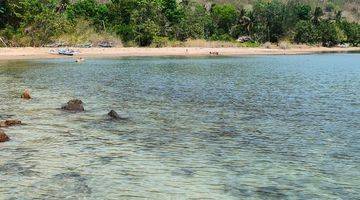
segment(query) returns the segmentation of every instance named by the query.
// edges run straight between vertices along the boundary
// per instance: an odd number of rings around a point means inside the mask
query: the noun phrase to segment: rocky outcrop
[[[121,116],[116,112],[117,111],[112,110],[108,113],[108,117],[109,115],[112,119],[116,119],[123,120],[127,119],[127,117]]]
[[[68,104],[63,105],[61,109],[71,111],[75,111],[79,112],[84,111],[83,103],[82,101],[77,99],[73,99],[66,103]]]
[[[25,90],[21,96],[21,98],[26,99],[31,99],[30,91],[27,89],[25,89]]]
[[[9,141],[10,139],[5,133],[4,131],[0,129],[0,143],[3,142]]]
[[[0,121],[0,127],[7,127],[11,126],[20,125],[21,123],[21,121],[16,119],[7,119],[9,120]]]

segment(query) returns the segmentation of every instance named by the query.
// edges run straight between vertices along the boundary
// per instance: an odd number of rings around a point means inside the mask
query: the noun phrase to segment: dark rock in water
[[[0,129],[0,143],[3,142],[9,141],[10,139],[5,133],[4,131]]]
[[[9,120],[1,121],[0,122],[0,127],[7,127],[11,126],[20,125],[21,123],[21,121],[16,119],[7,119]]]
[[[64,110],[73,111],[84,111],[83,103],[82,101],[77,99],[72,99],[74,100],[70,100],[66,105],[62,106],[63,111]]]
[[[25,90],[21,96],[21,98],[26,99],[31,99],[30,91],[27,89],[25,89]]]
[[[107,114],[112,118],[115,119],[119,119],[120,117],[116,111],[112,110]]]
[[[72,183],[65,186],[64,185],[65,189],[68,189],[76,191],[79,194],[90,194],[92,193],[92,189],[88,186],[87,182],[87,178],[81,175],[80,173],[76,172],[66,172],[64,173],[63,173],[55,175],[53,180],[56,184],[56,182],[60,182],[62,185],[65,181],[66,182]]]
[[[13,117],[14,115],[0,114],[0,119],[9,119]]]
[[[177,176],[191,176],[195,175],[195,172],[193,170],[185,168],[181,168],[172,172],[172,175]]]
[[[112,110],[108,113],[108,117],[109,116],[114,119],[118,119],[123,120],[127,119],[127,117],[120,116],[116,111]]]
[[[34,171],[35,165],[28,165],[24,166],[20,164],[15,161],[8,161],[1,165],[0,166],[0,172],[4,173],[8,175],[26,176],[29,177],[39,176],[39,172]]]

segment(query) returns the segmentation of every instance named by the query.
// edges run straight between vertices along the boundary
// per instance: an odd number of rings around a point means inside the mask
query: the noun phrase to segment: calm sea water
[[[12,141],[0,144],[0,199],[206,199],[360,199],[360,54],[322,54],[318,55],[242,57],[238,58],[147,58],[89,59],[80,64],[68,59],[0,62],[0,118],[17,118],[22,120],[26,125],[5,129]],[[82,113],[68,113],[60,110],[61,105],[74,97],[84,100],[86,112]],[[112,108],[129,117],[128,121],[110,121],[106,114]],[[24,87],[31,90],[33,99],[29,101],[21,100],[19,96]]]

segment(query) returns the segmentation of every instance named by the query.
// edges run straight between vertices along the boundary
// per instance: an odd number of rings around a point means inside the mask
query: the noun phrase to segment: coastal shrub
[[[211,11],[211,15],[218,30],[218,34],[223,35],[221,34],[229,33],[230,28],[234,25],[237,19],[238,15],[237,11],[234,5],[228,4],[224,4],[222,5],[218,4],[214,6]]]
[[[319,27],[320,35],[320,39],[323,46],[329,47],[334,46],[345,41],[346,40],[346,36],[343,31],[343,30],[340,29],[335,22],[331,21],[325,21],[321,22]]]
[[[184,14],[181,9],[180,10],[178,4],[176,0],[164,0],[166,1],[161,1],[161,9],[165,16],[168,21],[173,24],[178,23],[184,18]]]
[[[234,41],[234,38],[232,37],[228,34],[223,34],[221,35],[214,35],[210,37],[210,40],[217,41]]]
[[[327,3],[327,5],[325,7],[325,11],[328,12],[333,12],[336,8],[335,4],[331,2]]]
[[[299,3],[295,6],[294,10],[295,9],[296,16],[298,20],[310,20],[311,18],[311,6],[306,4]]]
[[[323,11],[321,7],[316,7],[313,14],[312,20],[315,25],[319,25],[320,21],[321,21],[321,17],[324,15]]]
[[[142,24],[137,26],[135,30],[135,40],[139,46],[148,46],[152,43],[154,39],[157,35],[159,31],[160,28],[159,27],[155,22],[151,20],[147,20],[146,22]]]
[[[22,36],[21,35],[17,30],[10,26],[8,26],[1,30],[0,31],[0,36],[2,40],[2,41],[0,44],[1,47],[6,46],[18,47],[22,45],[23,44],[19,42],[19,40]],[[5,44],[2,43],[4,42]]]
[[[5,28],[7,24],[9,19],[9,15],[12,13],[9,11],[7,3],[4,1],[0,1],[0,29]]]
[[[356,23],[351,23],[346,21],[342,21],[340,24],[341,29],[343,30],[347,38],[347,42],[354,46],[359,46],[360,44],[360,25]]]
[[[307,1],[287,0],[253,0],[251,5],[245,8],[241,4],[227,3],[220,1],[214,4],[205,4],[201,1],[152,0],[36,0],[0,0],[0,37],[11,46],[41,46],[60,40],[65,41],[70,44],[76,44],[88,41],[97,41],[109,38],[114,41],[122,40],[125,46],[180,46],[193,45],[198,42],[191,41],[204,41],[198,45],[209,46],[255,46],[265,42],[278,43],[284,39],[298,43],[311,44],[321,43],[325,46],[331,46],[341,43],[348,43],[354,46],[359,46],[359,24],[356,20],[357,6],[352,6],[352,12],[341,12],[338,2],[331,7],[314,7],[318,5]],[[250,36],[255,43],[241,44],[234,41],[240,36]],[[352,13],[356,13],[356,16],[352,15],[354,23],[346,21]],[[86,21],[83,28],[77,26]],[[358,4],[352,3],[346,6]]]
[[[201,39],[189,39],[186,41],[181,43],[180,47],[198,47],[211,48],[230,47],[241,47],[241,44],[235,41],[217,41]],[[172,46],[174,46],[173,44]],[[178,44],[177,46],[179,46]]]
[[[156,36],[156,38],[155,36],[152,42],[151,47],[162,48],[160,47],[165,47],[169,46],[169,38],[165,37],[160,37]]]
[[[206,11],[204,7],[197,3],[192,4],[186,4],[179,8],[184,15],[182,19],[178,23],[174,24],[165,31],[172,40],[176,40],[185,41],[190,38],[193,39],[202,38],[206,38],[209,34],[207,29],[208,26],[212,25],[211,17]]]
[[[255,41],[256,42],[252,42],[248,41],[250,42],[246,42],[240,43],[239,42],[238,47],[259,47],[260,45],[260,43],[259,43]]]
[[[112,34],[105,32],[100,32],[96,31],[89,21],[82,19],[80,19],[77,23],[72,26],[68,31],[55,38],[53,38],[54,42],[58,42],[59,43],[70,46],[80,46],[84,45],[91,44],[96,47],[100,42],[107,41],[111,42],[116,46],[122,46],[122,43],[120,39],[116,36]]]
[[[126,43],[131,41],[135,38],[134,27],[130,25],[122,24],[120,25],[115,25],[114,28],[113,27],[115,33],[121,37],[121,40],[125,42]]]
[[[286,50],[284,49],[290,49],[291,48],[291,44],[287,41],[280,41],[278,44],[279,48]]]
[[[263,42],[269,41],[270,42],[277,42],[280,38],[284,36],[286,32],[285,28],[285,24],[284,20],[285,20],[288,14],[285,10],[286,10],[286,5],[282,3],[278,0],[271,1],[257,1],[254,6],[254,10],[253,12],[255,24],[255,30],[257,34],[255,38]]]
[[[308,21],[302,20],[298,22],[295,27],[295,32],[294,41],[297,43],[304,43],[313,44],[319,42],[319,34],[317,30],[315,25],[312,22]]]
[[[95,26],[97,28],[100,30],[105,30],[106,28],[106,23],[108,22],[109,10],[107,6],[107,4],[101,4],[97,2],[99,1],[93,0],[79,0],[74,3],[75,4],[70,4],[67,8],[66,12],[68,19],[72,21],[73,22],[75,22],[77,18],[84,18],[87,20],[91,21]]]

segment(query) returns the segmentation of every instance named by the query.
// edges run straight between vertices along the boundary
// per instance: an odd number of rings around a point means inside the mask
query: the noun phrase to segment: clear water
[[[9,117],[21,119],[26,125],[5,129],[12,141],[0,144],[0,199],[195,199],[360,199],[360,54],[323,54],[319,55],[246,57],[236,58],[147,58],[91,59],[79,64],[70,59],[22,61],[2,61],[0,69],[0,118]],[[70,113],[59,110],[62,104],[75,97],[84,100],[86,113]],[[130,117],[127,121],[110,121],[106,115],[111,108]],[[24,88],[30,88],[34,98],[28,102],[18,97]]]

